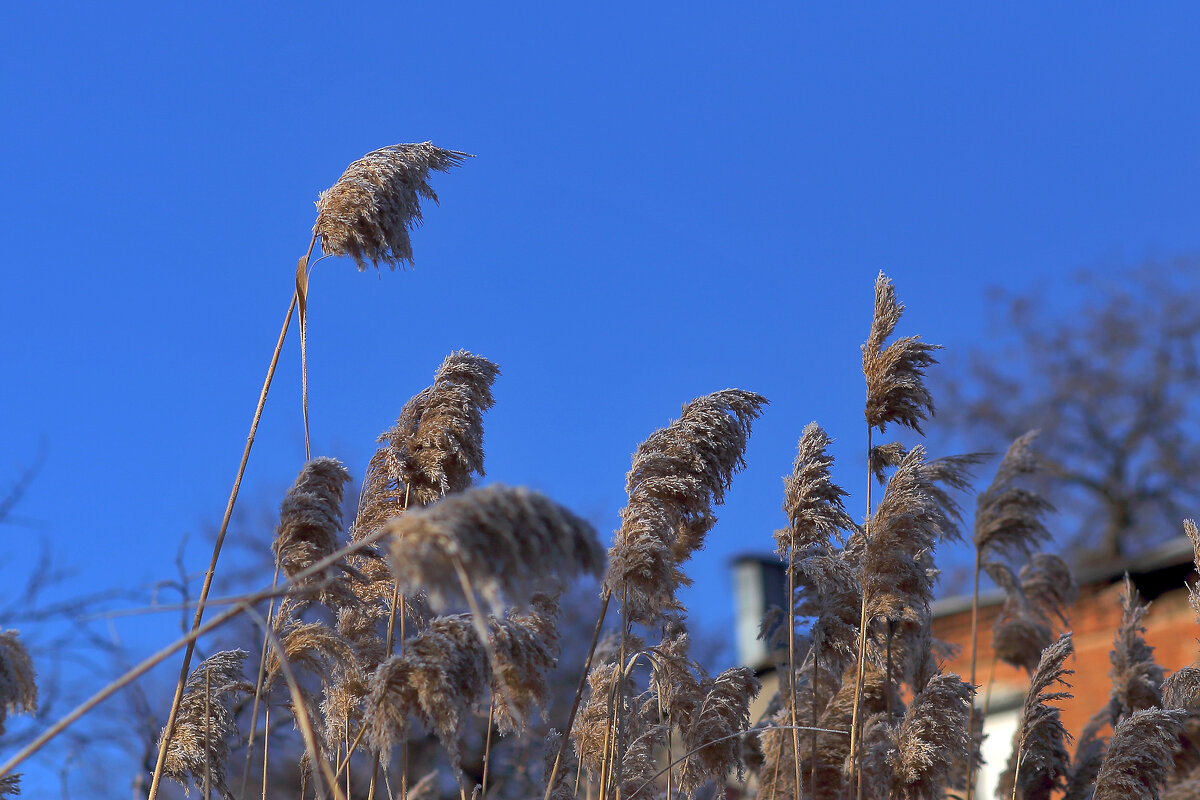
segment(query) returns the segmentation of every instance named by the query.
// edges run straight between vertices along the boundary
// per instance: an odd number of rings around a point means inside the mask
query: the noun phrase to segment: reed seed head
[[[30,713],[37,710],[38,693],[34,666],[27,649],[21,641],[17,630],[0,630],[0,736],[5,732],[5,721],[8,714]]]
[[[430,142],[415,144],[398,144],[373,151],[351,164],[333,186],[320,194],[317,203],[318,213],[313,232],[321,238],[322,251],[330,255],[347,255],[354,258],[360,271],[370,264],[378,267],[382,262],[391,268],[413,263],[410,231],[422,221],[420,202],[424,198],[437,203],[437,196],[428,183],[430,171],[448,172],[451,168],[461,165],[468,154],[436,147]]]
[[[350,480],[350,476],[340,462],[333,458],[317,457],[305,464],[283,500],[272,549],[283,572],[290,578],[337,551],[342,523],[341,505],[345,486]],[[332,567],[305,580],[304,585],[320,588],[325,599],[335,602],[346,599],[349,593],[347,588],[338,584],[338,578],[343,575],[343,570]]]
[[[603,552],[591,525],[562,506],[531,490],[492,485],[449,496],[430,507],[413,510],[391,521],[391,565],[403,593],[426,589],[433,607],[443,610],[451,600],[464,600],[456,564],[465,572],[474,591],[499,614],[507,603],[524,604],[535,592],[557,589],[581,574],[599,575],[603,568]]]
[[[1187,715],[1185,711],[1151,708],[1134,712],[1115,727],[1106,756],[1097,777],[1094,800],[1158,800],[1160,787],[1165,785],[1174,768],[1173,755]]]
[[[225,798],[232,800],[233,796],[225,783],[229,749],[228,739],[238,732],[232,706],[239,695],[253,692],[253,687],[243,679],[242,669],[247,653],[243,649],[219,652],[202,661],[187,678],[172,735],[166,750],[163,775],[181,784],[187,790],[189,778],[198,786],[203,786],[207,769],[213,788]]]
[[[1143,621],[1149,609],[1149,604],[1141,601],[1127,573],[1122,590],[1123,617],[1110,652],[1112,688],[1110,704],[1111,722],[1114,727],[1134,712],[1163,705],[1161,688],[1164,680],[1164,670],[1154,661],[1154,648],[1149,645],[1144,636],[1146,629]]]
[[[924,383],[925,368],[937,362],[932,354],[941,347],[924,343],[916,336],[903,337],[884,347],[885,342],[892,336],[905,308],[898,300],[892,282],[880,271],[875,284],[875,305],[870,333],[862,348],[864,374],[867,386],[865,417],[869,427],[884,431],[888,423],[897,423],[923,434],[920,424],[935,413],[932,397]]]
[[[743,457],[752,421],[760,415],[766,399],[755,393],[729,388],[686,403],[679,418],[653,434],[638,446],[627,479],[628,503],[621,513],[622,522],[609,555],[609,569],[604,581],[606,589],[624,601],[623,613],[633,621],[652,624],[681,609],[675,595],[677,586],[691,584],[679,566],[703,545],[705,536],[716,522],[713,506],[721,504],[735,472],[744,465]]]
[[[806,426],[799,441],[792,475],[784,479],[785,489],[784,510],[788,517],[789,527],[775,532],[777,554],[786,559],[789,550],[802,551],[812,546],[826,543],[840,532],[853,528],[853,521],[845,511],[843,501],[847,493],[833,482],[829,471],[833,463],[833,457],[826,452],[831,440],[820,426],[813,422]]]
[[[1034,474],[1040,469],[1031,447],[1039,431],[1033,430],[1017,438],[1010,446],[998,467],[991,485],[978,497],[974,528],[974,540],[981,562],[1002,558],[1014,558],[1019,554],[1028,559],[1038,546],[1049,541],[1051,536],[1044,523],[1044,516],[1053,510],[1053,506],[1037,493],[1017,484],[1020,478]]]

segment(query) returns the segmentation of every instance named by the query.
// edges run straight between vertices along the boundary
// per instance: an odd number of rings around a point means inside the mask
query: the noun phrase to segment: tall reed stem
[[[298,301],[297,295],[294,291],[267,373],[258,401],[237,473],[217,535],[212,556],[202,587],[192,625],[193,634],[200,627],[206,602],[220,554],[256,434],[257,429],[289,326]],[[172,703],[164,729],[150,789],[148,800],[155,800],[162,777],[167,747],[173,732],[195,646],[195,639],[191,639],[188,643]],[[309,255],[315,245],[315,233],[308,248]]]
[[[268,637],[264,634],[262,643],[253,701],[250,732],[248,738],[247,747],[246,764],[244,769],[240,796],[245,797],[254,748],[260,697],[265,676],[266,659],[269,641]],[[277,587],[280,568],[280,561],[277,556],[272,584],[272,588]],[[269,602],[267,617],[268,621],[272,621],[274,614],[274,597]],[[264,748],[264,762],[266,757]],[[266,768],[264,763],[264,772]]]
[[[973,792],[973,781],[975,769],[974,746],[974,721],[977,691],[976,681],[978,614],[980,576],[981,567],[979,550],[976,546],[972,602],[971,647],[971,665],[970,680],[971,701],[968,712],[968,725],[967,730],[968,740],[966,788],[966,800],[972,800]]]
[[[795,794],[799,794],[802,783],[799,750],[799,737],[796,701],[795,625],[795,535],[793,531],[789,545],[788,558],[788,647],[789,667],[788,678],[790,714],[792,727],[793,759],[795,763]]]
[[[859,776],[858,739],[858,730],[861,696],[864,678],[867,625],[867,595],[864,581],[860,579],[860,592],[862,596],[858,645],[856,682],[852,715],[850,753],[852,761],[851,777],[852,781]],[[871,455],[873,440],[871,426],[868,426],[867,449],[867,471],[866,516],[863,527],[864,543],[864,552],[869,543],[869,529],[872,512],[872,501],[873,475],[871,467]],[[858,792],[861,798],[861,779],[858,783]],[[860,577],[862,572],[860,564]]]

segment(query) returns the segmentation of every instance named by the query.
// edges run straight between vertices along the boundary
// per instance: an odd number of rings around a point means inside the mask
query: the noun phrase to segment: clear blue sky
[[[854,511],[861,513],[863,426],[859,346],[868,328],[874,275],[885,269],[910,309],[902,328],[955,351],[982,341],[989,285],[1021,289],[1084,266],[1118,264],[1200,250],[1200,73],[1194,62],[1200,10],[1195,4],[815,4],[360,4],[339,10],[302,3],[275,6],[19,3],[0,11],[0,105],[4,110],[0,211],[6,231],[0,321],[0,478],[5,486],[48,440],[48,461],[17,512],[22,524],[0,527],[0,587],[13,585],[44,538],[81,587],[140,584],[171,576],[179,536],[193,533],[187,564],[202,571],[209,552],[199,533],[218,522],[313,217],[315,196],[365,151],[396,142],[428,140],[478,156],[433,184],[443,199],[414,237],[415,271],[359,274],[349,260],[323,260],[312,277],[309,345],[314,453],[336,455],[359,477],[380,433],[452,349],[467,348],[501,364],[496,407],[486,418],[488,479],[536,487],[594,520],[607,541],[624,501],[623,480],[635,445],[697,395],[736,385],[771,399],[714,534],[691,570],[699,589],[686,595],[697,617],[719,627],[732,618],[725,561],[733,552],[769,548],[797,436],[815,418],[831,433]],[[298,340],[289,340],[244,484],[246,508],[272,507],[303,461]],[[172,619],[122,630],[148,647],[171,633]]]

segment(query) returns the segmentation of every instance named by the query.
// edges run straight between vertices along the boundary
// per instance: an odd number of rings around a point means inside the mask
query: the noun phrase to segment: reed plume
[[[188,677],[173,730],[167,746],[163,775],[179,783],[187,790],[190,780],[198,786],[203,786],[207,775],[213,788],[228,800],[234,797],[225,783],[229,748],[228,738],[237,732],[232,705],[239,695],[251,693],[254,688],[242,677],[242,667],[247,654],[243,649],[219,652],[202,661]]]
[[[557,620],[560,610],[557,597],[542,592],[532,596],[529,611],[510,610],[502,621],[494,618],[489,623],[492,647],[497,659],[491,676],[497,726],[503,734],[524,730],[533,710],[545,708],[550,689],[548,677],[557,664],[560,651]]]
[[[386,759],[392,745],[402,739],[407,729],[407,715],[414,715],[435,732],[457,771],[460,759],[460,732],[463,722],[485,696],[490,684],[491,676],[486,650],[476,633],[469,614],[435,618],[420,635],[405,642],[403,656],[392,656],[378,668],[371,679],[371,692],[367,702],[367,736],[372,747]]]
[[[875,284],[875,304],[870,333],[862,348],[863,371],[867,386],[865,415],[868,427],[884,432],[888,423],[900,424],[923,434],[920,424],[935,413],[932,396],[924,384],[924,369],[937,362],[932,353],[942,347],[922,342],[918,336],[907,336],[896,340],[885,348],[884,344],[892,336],[904,310],[904,305],[898,302],[892,282],[880,271]]]
[[[420,202],[422,198],[437,202],[437,196],[428,183],[430,170],[448,172],[451,168],[461,165],[468,154],[436,147],[430,141],[418,144],[398,144],[373,151],[351,164],[333,186],[320,194],[317,202],[318,214],[313,230],[314,236],[320,236],[322,249],[327,255],[347,255],[354,258],[359,269],[364,271],[368,263],[378,267],[380,263],[393,267],[413,262],[410,231],[422,221]]]
[[[728,738],[737,733],[748,730],[750,706],[762,686],[749,668],[739,667],[725,670],[714,679],[706,680],[700,686],[703,699],[682,730],[683,745],[688,752],[697,751],[685,759],[679,770],[679,786],[684,793],[693,794],[705,783],[711,780],[719,783],[730,771],[736,771],[739,781],[743,774],[740,737]]]
[[[1181,668],[1164,680],[1161,686],[1162,701],[1161,707],[1171,709],[1182,709],[1194,712],[1200,712],[1200,668],[1193,666],[1186,666]]]
[[[338,460],[319,456],[306,463],[282,502],[272,550],[283,573],[291,578],[334,553],[339,549],[339,535],[342,525],[341,505],[345,486],[351,477]],[[322,601],[337,605],[347,602],[352,596],[349,588],[340,578],[344,577],[345,564],[339,568],[332,567],[306,579],[299,584],[319,591]],[[279,614],[285,614],[282,606]]]
[[[955,483],[960,481],[961,468],[952,469],[945,463],[925,462],[925,449],[917,445],[908,452],[887,485],[883,498],[870,522],[870,535],[865,540],[860,568],[868,620],[882,619],[895,624],[919,627],[924,621],[932,596],[934,576],[929,556],[939,539],[957,539],[960,514],[957,506],[937,481],[953,471]]]
[[[1044,523],[1044,516],[1053,510],[1053,506],[1039,494],[1018,484],[1021,478],[1036,474],[1041,469],[1032,447],[1040,431],[1032,430],[1014,440],[1004,455],[988,488],[978,496],[974,525],[974,541],[980,563],[1001,559],[1029,558],[1039,545],[1050,541],[1051,535]]]
[[[932,677],[916,695],[900,723],[890,735],[892,746],[887,755],[887,762],[892,768],[892,796],[906,800],[934,800],[943,797],[954,767],[970,746],[967,721],[972,688],[955,674],[937,674]]]
[[[848,493],[833,482],[829,471],[835,459],[825,451],[832,441],[816,422],[811,422],[805,428],[799,442],[791,476],[784,479],[785,489],[784,510],[788,518],[789,527],[775,532],[776,550],[781,557],[787,558],[790,550],[805,551],[811,547],[828,544],[831,538],[837,538],[840,531],[851,529],[855,526],[844,508],[843,499]]]
[[[1054,791],[1064,788],[1069,766],[1069,755],[1066,748],[1072,738],[1063,725],[1059,708],[1050,704],[1073,697],[1069,692],[1054,690],[1055,685],[1070,686],[1065,677],[1074,673],[1065,667],[1065,661],[1074,652],[1071,633],[1064,633],[1044,650],[1034,673],[1022,707],[1021,720],[1008,769],[1001,775],[1000,784],[1005,796],[1012,794],[1014,782],[1017,788],[1016,796],[1024,800],[1047,800]]]
[[[1115,727],[1107,754],[1097,777],[1093,800],[1158,800],[1160,787],[1165,784],[1174,767],[1173,753],[1177,744],[1187,712],[1180,710],[1163,710],[1156,707],[1133,712]]]
[[[0,736],[5,732],[5,722],[8,714],[31,713],[37,710],[38,693],[35,669],[31,658],[25,646],[20,640],[18,630],[0,630]]]
[[[502,611],[506,601],[522,605],[537,591],[553,590],[580,574],[600,575],[603,568],[603,553],[591,524],[539,493],[524,489],[492,485],[449,496],[430,507],[413,510],[391,521],[391,565],[402,592],[426,588],[434,608],[444,609],[450,600],[462,598],[458,567],[468,576],[471,584],[496,614]]]
[[[9,798],[19,796],[21,793],[20,786],[21,774],[12,774],[0,777],[0,798]]]
[[[1190,519],[1185,519],[1183,524],[1186,534],[1193,545],[1194,555],[1194,561],[1197,571],[1200,571],[1200,532],[1195,521]],[[1200,588],[1188,583],[1189,604],[1196,616],[1197,621],[1200,622]]]
[[[500,371],[496,363],[463,350],[449,354],[436,372],[433,384],[416,395],[405,404],[395,424],[379,437],[382,445],[371,460],[353,535],[356,539],[368,535],[408,507],[429,505],[447,494],[463,491],[470,486],[475,475],[484,476],[483,413],[494,405],[492,386]]]
[[[984,569],[992,580],[1006,592],[1006,599],[993,627],[993,648],[997,658],[1032,674],[1037,668],[1042,652],[1053,640],[1053,628],[1057,622],[1068,624],[1068,608],[1077,595],[1078,590],[1070,571],[1062,559],[1051,554],[1036,554],[1030,562],[1022,568],[1019,580],[1007,565],[994,561],[983,564]]]
[[[609,554],[609,567],[605,580],[605,591],[623,600],[625,618],[650,625],[682,609],[675,595],[677,587],[691,583],[679,566],[704,544],[704,538],[716,521],[713,506],[721,504],[735,472],[744,465],[743,456],[752,421],[758,417],[767,399],[751,392],[729,388],[686,403],[678,420],[655,432],[637,447],[627,479],[628,505],[621,511],[621,524]]]
[[[1165,671],[1154,661],[1154,648],[1147,643],[1143,635],[1146,631],[1143,621],[1150,604],[1141,602],[1130,578],[1126,573],[1121,595],[1123,614],[1110,654],[1112,690],[1109,706],[1110,721],[1114,728],[1124,719],[1135,712],[1163,705],[1161,689]]]

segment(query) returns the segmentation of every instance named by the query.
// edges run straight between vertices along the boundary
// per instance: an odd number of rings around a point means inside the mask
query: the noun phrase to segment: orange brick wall
[[[1064,722],[1069,732],[1077,738],[1090,716],[1107,703],[1111,687],[1109,654],[1121,616],[1121,582],[1084,587],[1071,613],[1076,655],[1069,666],[1076,672],[1070,677],[1074,698],[1061,703]],[[1145,620],[1147,641],[1155,650],[1155,658],[1168,674],[1197,660],[1200,628],[1190,607],[1186,587],[1165,592],[1154,601]],[[933,625],[936,637],[961,647],[961,653],[946,662],[945,668],[969,680],[971,614],[969,610],[935,619]],[[979,655],[976,675],[981,694],[985,692],[992,664],[991,629],[1001,606],[994,605],[979,609]],[[995,667],[993,691],[1011,690],[1022,691],[1028,686],[1028,678],[1023,671],[998,662]]]

